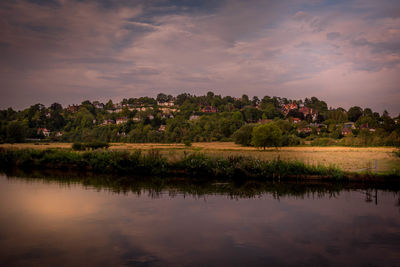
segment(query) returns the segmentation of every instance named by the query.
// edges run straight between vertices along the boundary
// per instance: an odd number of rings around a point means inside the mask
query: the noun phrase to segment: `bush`
[[[72,148],[73,150],[77,151],[81,151],[85,150],[85,145],[81,143],[73,143]]]
[[[183,141],[185,146],[188,147],[192,146],[192,143],[190,139],[186,139]]]
[[[109,146],[109,144],[105,142],[89,142],[91,143],[86,143],[85,146],[87,148],[93,149],[93,150],[102,148],[107,149]]]
[[[331,146],[336,144],[336,141],[334,139],[330,138],[318,138],[316,139],[312,141],[311,140],[311,145],[314,146]]]
[[[90,143],[73,143],[72,148],[73,150],[78,151],[82,151],[87,149],[91,149],[93,150],[102,148],[106,148],[105,149],[109,147],[109,144],[104,142],[92,142]]]
[[[235,143],[238,144],[245,146],[250,146],[251,144],[252,134],[253,128],[257,125],[253,124],[248,124],[244,125],[240,128],[233,134],[233,138]]]

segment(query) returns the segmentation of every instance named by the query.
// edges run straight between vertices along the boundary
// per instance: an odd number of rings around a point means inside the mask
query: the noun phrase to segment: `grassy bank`
[[[128,151],[133,152],[137,150],[147,151],[155,149],[159,150],[162,155],[173,161],[184,157],[185,153],[193,153],[200,152],[212,157],[225,157],[239,156],[256,158],[265,161],[273,160],[279,158],[285,161],[301,161],[308,165],[322,165],[327,166],[334,165],[346,172],[360,172],[370,170],[374,172],[387,173],[400,168],[400,157],[395,156],[394,152],[398,150],[394,147],[367,147],[363,148],[347,147],[299,147],[283,147],[278,150],[274,149],[269,149],[265,152],[252,147],[244,147],[228,142],[213,142],[211,143],[193,143],[191,147],[186,147],[182,144],[170,144],[148,143],[139,144],[121,143],[110,143],[109,150],[116,151]],[[32,149],[71,149],[71,143],[47,143],[45,144],[24,143],[20,144],[0,144],[0,148],[17,149],[29,148]]]
[[[246,156],[230,156],[226,157],[214,156],[198,153],[185,153],[180,158],[172,160],[163,155],[157,150],[150,150],[144,153],[140,150],[132,151],[115,151],[99,150],[88,152],[78,152],[67,150],[56,150],[52,149],[46,150],[22,149],[0,149],[0,169],[5,170],[13,168],[32,169],[52,169],[86,171],[97,173],[144,175],[179,176],[200,177],[210,179],[214,178],[223,179],[237,179],[241,180],[252,179],[277,179],[300,178],[322,178],[341,179],[345,178],[345,173],[338,168],[319,165],[308,165],[302,162],[276,159],[272,160],[263,160]]]

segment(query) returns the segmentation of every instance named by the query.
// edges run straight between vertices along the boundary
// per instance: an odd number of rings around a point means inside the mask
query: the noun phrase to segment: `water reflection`
[[[202,266],[286,266],[313,265],[397,266],[400,261],[400,231],[399,192],[397,186],[381,187],[369,184],[339,184],[267,183],[253,182],[237,184],[193,182],[177,179],[145,178],[133,180],[121,177],[75,177],[58,175],[44,179],[22,178],[0,176],[0,266],[125,266],[163,266],[167,265]]]

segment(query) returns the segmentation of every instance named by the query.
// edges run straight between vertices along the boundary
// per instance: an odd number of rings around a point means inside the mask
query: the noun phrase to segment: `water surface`
[[[177,266],[392,266],[400,266],[400,212],[398,191],[359,186],[333,186],[321,184],[306,185],[286,184],[268,184],[264,187],[247,185],[233,186],[222,183],[178,186],[157,183],[128,185],[120,187],[91,185],[86,182],[69,182],[43,179],[11,178],[0,174],[0,266]]]

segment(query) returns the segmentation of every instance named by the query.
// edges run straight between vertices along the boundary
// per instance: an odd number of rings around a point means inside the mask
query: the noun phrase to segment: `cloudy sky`
[[[153,96],[161,92],[175,95],[184,92],[200,95],[210,90],[223,95],[240,96],[244,94],[261,96],[268,95],[297,99],[313,96],[326,100],[329,106],[347,108],[353,105],[372,108],[380,112],[386,109],[396,117],[400,111],[400,0],[297,0],[293,1],[229,0],[98,0],[1,0],[0,8],[0,108],[24,108],[36,103],[50,104],[56,102],[63,104],[79,103],[86,99],[106,101],[132,97]]]

